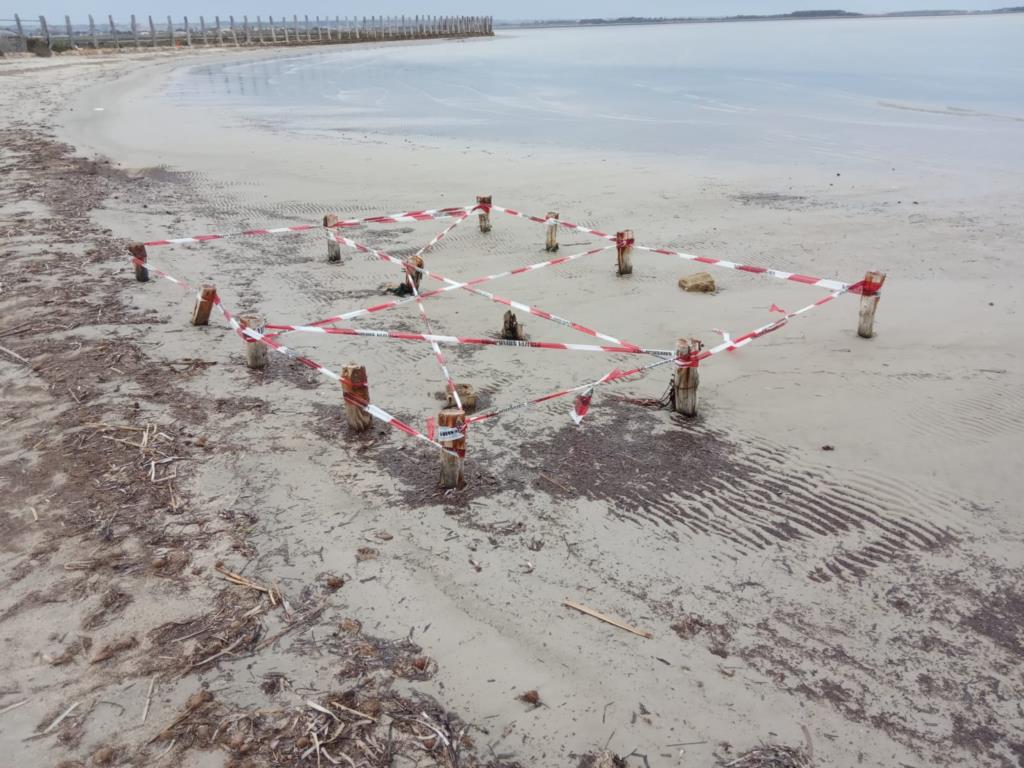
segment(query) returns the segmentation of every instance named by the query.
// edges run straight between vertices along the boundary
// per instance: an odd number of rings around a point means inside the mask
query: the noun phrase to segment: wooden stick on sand
[[[612,618],[576,602],[565,599],[563,604],[580,612],[624,630],[647,639],[652,639],[653,635],[647,631],[641,630]]]

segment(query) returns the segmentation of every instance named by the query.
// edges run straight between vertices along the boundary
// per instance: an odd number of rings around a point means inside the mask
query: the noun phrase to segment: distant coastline
[[[552,28],[602,26],[677,24],[697,24],[769,21],[803,21],[833,19],[866,19],[889,18],[988,16],[994,15],[1024,13],[1024,5],[990,10],[936,10],[902,11],[869,14],[836,10],[812,10],[770,15],[740,15],[717,17],[630,17],[540,20],[494,20],[494,28]]]

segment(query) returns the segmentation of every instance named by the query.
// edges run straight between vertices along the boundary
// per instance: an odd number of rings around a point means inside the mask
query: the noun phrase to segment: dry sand
[[[884,179],[850,168],[707,167],[669,163],[654,155],[595,156],[357,136],[294,136],[236,124],[216,113],[169,108],[153,87],[183,59],[149,56],[0,63],[3,276],[1,344],[31,364],[0,354],[4,535],[0,739],[13,764],[56,764],[114,746],[112,764],[147,763],[169,748],[174,765],[301,764],[245,742],[180,727],[147,745],[182,713],[201,684],[217,697],[207,719],[239,734],[240,712],[311,713],[304,703],[399,673],[392,696],[421,692],[471,724],[477,754],[531,766],[574,766],[582,754],[607,746],[633,766],[710,766],[768,742],[800,748],[820,766],[1024,765],[1021,496],[1022,383],[1020,297],[1021,188],[1012,175],[973,183],[900,167]],[[640,242],[849,281],[874,268],[888,272],[874,340],[856,338],[857,299],[848,295],[737,352],[713,359],[701,371],[702,416],[692,421],[615,399],[660,397],[670,374],[600,389],[582,427],[571,425],[569,399],[478,425],[469,432],[468,490],[444,495],[436,489],[437,456],[380,423],[363,439],[346,435],[337,388],[277,355],[262,374],[242,366],[242,343],[217,320],[204,330],[188,326],[191,297],[165,281],[136,284],[122,252],[125,241],[316,221],[327,211],[354,216],[472,202],[477,193],[542,216],[548,209],[598,229],[633,228]],[[633,277],[617,278],[608,254],[494,283],[492,290],[647,346],[670,347],[684,333],[717,342],[712,326],[740,333],[770,320],[769,304],[795,309],[821,295],[820,290],[718,269],[715,295],[682,293],[676,281],[697,265],[638,252]],[[152,262],[192,282],[215,281],[227,306],[298,324],[375,302],[396,269],[346,251],[341,265],[329,265],[317,233],[151,249]],[[368,366],[372,400],[419,428],[440,407],[442,383],[428,346],[406,342],[292,335],[286,342],[335,370],[352,360]],[[447,347],[452,372],[494,407],[592,378],[635,361],[580,353]],[[428,268],[465,279],[544,259],[542,227],[496,213],[489,236],[467,221],[426,258]],[[427,304],[436,332],[481,336],[498,330],[504,306],[452,293]],[[442,226],[430,223],[352,230],[355,238],[406,256]],[[394,660],[367,667],[341,639],[354,617],[378,649],[409,640]],[[213,569],[216,561],[286,596],[291,619],[260,593],[227,585]],[[139,436],[96,423],[160,428],[168,444],[150,455],[107,439]],[[567,597],[652,632],[645,640],[562,607]],[[418,331],[422,325],[411,305],[359,325]],[[520,317],[535,340],[586,341],[556,324]],[[150,460],[183,454],[155,471],[178,476],[154,490]],[[187,637],[224,615],[243,621],[209,636]],[[44,141],[51,129],[86,159],[74,161]],[[130,638],[110,662],[88,663],[103,645]],[[593,239],[562,233],[563,255],[584,249]],[[418,652],[430,659],[423,675],[407,667]],[[41,732],[73,702],[81,705],[48,733]],[[534,688],[544,704],[534,708],[516,697]],[[150,678],[159,681],[142,725]]]

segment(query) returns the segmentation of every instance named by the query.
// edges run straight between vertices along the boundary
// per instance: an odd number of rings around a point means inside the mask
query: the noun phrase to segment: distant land
[[[494,26],[505,28],[627,25],[658,24],[714,23],[787,20],[798,21],[829,19],[849,19],[954,16],[970,16],[1024,13],[1024,5],[990,10],[923,10],[868,14],[838,10],[810,10],[768,15],[740,15],[716,17],[631,17],[531,20],[494,20]]]

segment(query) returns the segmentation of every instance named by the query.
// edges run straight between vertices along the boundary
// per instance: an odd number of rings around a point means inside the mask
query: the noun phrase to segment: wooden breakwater
[[[136,17],[133,13],[128,21],[115,21],[112,15],[98,21],[90,13],[87,23],[73,23],[69,15],[55,24],[42,15],[30,22],[15,14],[10,30],[27,42],[30,50],[40,45],[51,51],[78,49],[141,50],[156,48],[185,49],[203,47],[283,46],[486,36],[493,36],[493,18],[488,16],[385,16],[325,18],[293,15],[289,18],[257,15],[252,21],[246,14],[237,20],[234,16],[223,17],[173,18]]]

